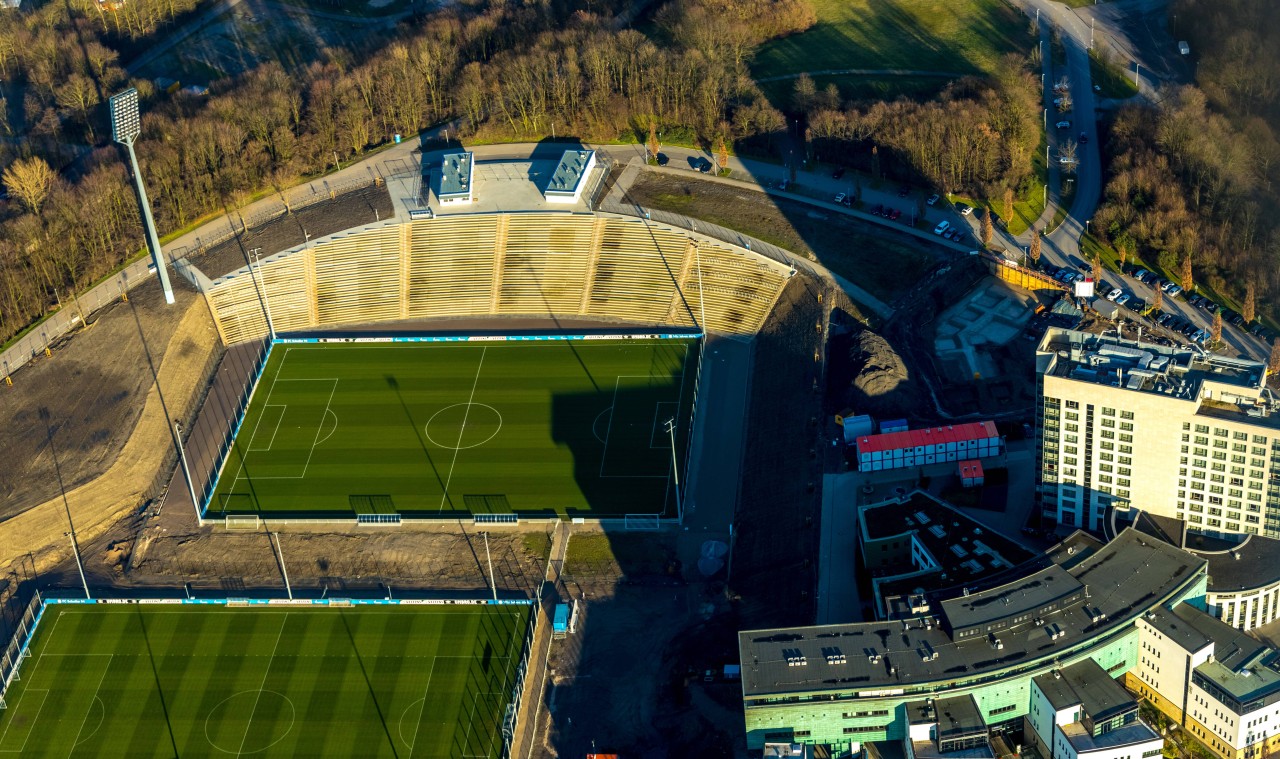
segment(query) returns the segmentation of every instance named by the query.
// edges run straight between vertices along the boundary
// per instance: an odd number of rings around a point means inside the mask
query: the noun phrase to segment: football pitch
[[[0,754],[13,757],[76,756],[149,757],[243,756],[440,758],[502,756],[502,721],[513,691],[529,621],[529,605],[390,606],[242,608],[144,605],[50,605],[46,607],[27,657],[6,695],[7,708],[0,711]]]
[[[530,514],[595,517],[634,514],[675,514],[672,444],[668,423],[674,421],[676,458],[683,467],[698,345],[693,338],[381,343],[277,343],[273,348],[207,506],[206,515],[215,518],[230,514],[330,517],[358,514],[463,517],[474,514]]]

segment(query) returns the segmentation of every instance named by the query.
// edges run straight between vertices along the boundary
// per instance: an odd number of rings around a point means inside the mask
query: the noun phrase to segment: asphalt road
[[[1091,266],[1080,248],[1080,241],[1100,203],[1102,188],[1102,159],[1097,127],[1098,106],[1091,78],[1088,53],[1091,35],[1089,18],[1093,18],[1092,38],[1105,40],[1122,56],[1138,61],[1148,73],[1143,79],[1143,93],[1154,93],[1165,81],[1156,74],[1177,82],[1187,74],[1176,59],[1170,59],[1170,40],[1161,23],[1169,0],[1124,0],[1106,5],[1073,10],[1051,0],[1019,0],[1032,17],[1039,9],[1042,21],[1058,29],[1066,54],[1066,67],[1056,67],[1053,76],[1045,76],[1044,103],[1048,113],[1050,156],[1056,162],[1061,142],[1069,138],[1078,142],[1082,131],[1089,140],[1078,147],[1078,163],[1073,175],[1077,189],[1065,221],[1043,238],[1042,262],[1088,272]],[[1229,351],[1259,360],[1267,360],[1271,349],[1264,341],[1229,324],[1223,324],[1223,339]],[[1212,315],[1189,305],[1184,299],[1165,297],[1163,309],[1206,330],[1211,328]],[[1130,277],[1109,271],[1103,279],[1150,304],[1155,296],[1151,288]],[[1070,81],[1073,107],[1069,114],[1058,114],[1052,106],[1054,82],[1065,74]],[[1030,244],[1030,234],[1018,238],[1002,233],[1003,240],[1013,251]],[[1072,120],[1071,129],[1056,130],[1052,125],[1058,120]],[[1157,327],[1131,311],[1126,317]]]

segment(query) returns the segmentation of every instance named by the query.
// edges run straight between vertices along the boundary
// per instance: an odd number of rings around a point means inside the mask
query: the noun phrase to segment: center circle
[[[425,426],[425,434],[428,441],[440,448],[452,450],[462,450],[477,447],[490,441],[497,435],[502,426],[503,418],[496,408],[486,404],[473,402],[456,404],[442,408],[429,419]]]
[[[226,754],[243,755],[262,752],[283,740],[294,726],[296,714],[292,700],[278,692],[264,689],[241,691],[225,699],[212,708],[205,722],[206,740],[217,750]]]

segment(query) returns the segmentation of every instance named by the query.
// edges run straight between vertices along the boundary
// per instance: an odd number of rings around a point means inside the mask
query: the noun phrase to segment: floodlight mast
[[[163,258],[163,252],[159,242],[153,217],[133,145],[140,132],[139,95],[134,87],[111,96],[109,103],[113,140],[125,146],[130,159],[135,186],[138,193],[143,215],[143,222],[156,271],[162,287],[166,303],[173,304],[175,299]]]

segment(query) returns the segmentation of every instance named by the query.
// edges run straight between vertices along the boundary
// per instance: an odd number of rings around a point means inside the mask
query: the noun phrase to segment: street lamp
[[[182,426],[180,421],[175,421],[174,425],[175,437],[179,458],[188,487],[189,493],[199,521],[201,514],[200,505],[196,493],[186,457],[182,439]]]
[[[134,87],[110,97],[109,102],[113,140],[125,146],[129,156],[135,184],[143,214],[143,223],[154,262],[167,305],[175,302],[172,288],[163,259],[163,254],[133,145],[140,132],[139,94]]]
[[[675,417],[668,419],[665,423],[666,431],[668,431],[670,438],[672,461],[672,475],[675,488],[675,492],[677,504],[678,520],[681,524],[683,521],[683,508],[679,484],[678,465],[674,432],[676,427]]]
[[[262,296],[265,316],[271,340],[274,342],[276,338],[270,306],[264,278],[261,271],[260,254],[261,248],[259,247],[254,249],[255,258],[254,265],[250,266],[250,270],[251,278],[259,289]]]

